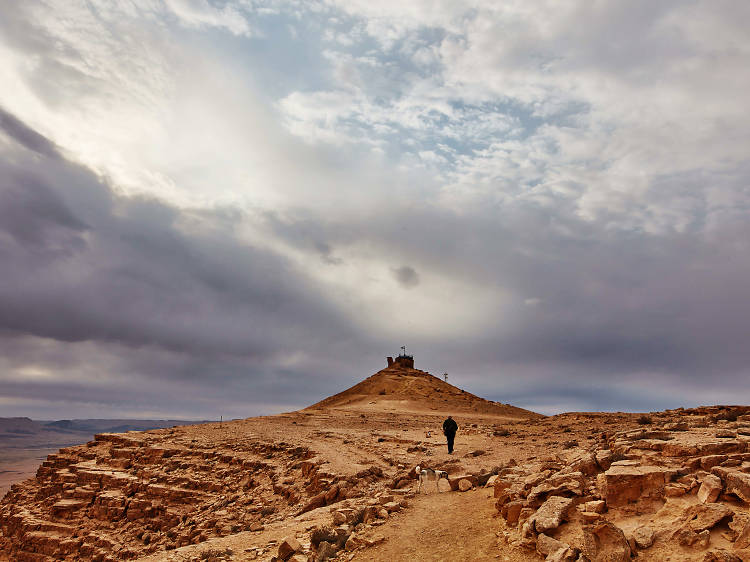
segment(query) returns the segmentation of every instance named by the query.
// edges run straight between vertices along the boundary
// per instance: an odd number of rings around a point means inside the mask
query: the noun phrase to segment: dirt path
[[[395,561],[446,562],[477,561],[495,561],[500,560],[518,562],[537,559],[503,553],[498,547],[496,533],[499,521],[494,517],[496,513],[490,492],[484,488],[463,493],[446,493],[417,496],[406,511],[393,517],[375,532],[388,538],[385,542],[357,553],[352,561],[359,562]]]

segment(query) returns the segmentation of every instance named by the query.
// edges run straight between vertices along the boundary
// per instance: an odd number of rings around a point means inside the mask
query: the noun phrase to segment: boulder
[[[714,475],[718,476],[724,481],[725,487],[725,492],[734,494],[745,502],[750,504],[750,475],[736,470],[731,470],[723,467],[715,466],[711,471]]]
[[[509,525],[514,525],[518,522],[521,511],[525,506],[525,502],[521,501],[511,501],[502,506],[500,513],[505,519]]]
[[[713,504],[696,505],[691,507],[686,510],[683,517],[686,521],[689,528],[696,532],[710,529],[723,520],[734,516],[734,511],[730,508],[723,504],[711,503]]]
[[[581,560],[578,556],[578,551],[570,547],[566,547],[558,550],[550,554],[545,558],[545,562],[573,562]]]
[[[592,562],[630,562],[631,556],[631,551],[630,546],[622,530],[610,522],[604,521],[584,530],[584,540],[583,555]]]
[[[614,463],[603,475],[603,488],[602,492],[608,506],[614,507],[625,505],[645,499],[662,499],[664,495],[664,490],[666,478],[666,470],[660,467],[652,466],[631,466]]]
[[[600,513],[604,513],[606,510],[606,502],[603,500],[592,500],[584,504],[584,510],[588,512]]]
[[[552,476],[546,481],[539,484],[532,488],[527,497],[529,503],[538,505],[542,503],[547,497],[559,495],[570,496],[578,496],[582,495],[585,484],[585,480],[582,472],[572,472]]]
[[[506,490],[509,489],[512,483],[510,481],[498,478],[495,481],[493,486],[494,490],[493,494],[495,498],[501,497]]]
[[[560,549],[567,548],[568,545],[541,532],[537,538],[536,549],[539,554],[546,556],[555,552]]]
[[[602,515],[594,512],[582,511],[580,514],[581,518],[584,523],[592,523],[598,521],[602,519]]]
[[[582,452],[569,461],[565,471],[579,472],[585,475],[590,476],[595,474],[601,469],[594,454],[589,452]]]
[[[712,474],[708,474],[703,479],[697,494],[698,499],[702,503],[711,503],[716,502],[723,488],[723,484],[720,478]]]
[[[605,471],[609,469],[615,457],[613,452],[608,449],[596,451],[595,458],[596,462],[600,469]]]
[[[458,487],[459,491],[464,492],[471,490],[473,486],[470,480],[466,479],[461,479],[458,483]]]
[[[384,508],[390,513],[400,511],[402,505],[398,502],[392,501],[384,504],[383,507]]]
[[[573,503],[573,499],[558,496],[554,496],[547,499],[544,503],[529,519],[528,523],[530,529],[538,533],[542,533],[556,529],[560,525],[567,515],[567,513]]]
[[[282,560],[287,560],[302,549],[301,545],[296,538],[291,536],[284,539],[281,543],[278,548],[278,552],[277,556]]]
[[[641,549],[646,549],[653,545],[655,537],[654,529],[646,525],[638,528],[633,532],[633,539],[637,547]]]
[[[352,533],[347,540],[344,547],[348,551],[352,551],[365,545],[364,541],[354,533]]]
[[[449,492],[451,491],[451,487],[450,482],[446,479],[442,478],[438,480],[437,485],[437,489],[439,493]]]

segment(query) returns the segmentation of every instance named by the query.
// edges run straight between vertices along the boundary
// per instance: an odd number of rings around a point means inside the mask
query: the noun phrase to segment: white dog
[[[438,470],[433,470],[428,468],[422,469],[419,465],[415,467],[415,471],[418,476],[418,488],[417,493],[421,492],[423,485],[426,481],[434,481],[437,488],[438,481],[442,478],[448,479],[448,474],[446,471]]]

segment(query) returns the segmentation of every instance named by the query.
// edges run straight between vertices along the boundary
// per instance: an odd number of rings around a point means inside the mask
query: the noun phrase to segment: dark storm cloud
[[[419,285],[419,275],[415,269],[409,266],[402,266],[391,269],[391,273],[399,284],[406,289],[410,289]]]
[[[59,373],[61,380],[10,382],[6,372],[3,394],[16,390],[18,396],[102,395],[115,390],[131,375],[144,381],[200,381],[230,388],[239,380],[245,397],[252,398],[254,385],[268,394],[254,396],[258,402],[275,400],[273,389],[263,382],[300,369],[290,358],[333,346],[339,340],[356,341],[356,329],[327,303],[323,290],[279,256],[246,243],[235,236],[236,214],[230,212],[182,211],[154,199],[120,196],[88,170],[60,158],[49,142],[8,114],[3,112],[3,132],[17,144],[6,147],[0,157],[0,259],[3,264],[0,292],[0,333],[4,334],[3,356],[8,361],[21,338],[26,338],[26,348],[16,367],[27,361]],[[90,389],[85,382],[67,384],[68,392],[61,392],[67,364],[71,371],[91,368],[90,362],[102,369],[101,382]],[[303,399],[295,390],[306,386],[290,384],[275,387],[277,392],[296,401]],[[101,356],[82,344],[94,342],[104,347]],[[51,347],[66,359],[43,353]],[[54,342],[68,342],[71,346],[65,351]]]
[[[457,334],[445,339],[405,334],[422,365],[433,372],[447,371],[482,396],[502,397],[507,390],[515,402],[554,410],[553,403],[577,409],[651,409],[726,400],[726,393],[736,391],[736,402],[746,402],[750,389],[747,373],[750,355],[745,336],[750,332],[750,302],[745,295],[750,281],[750,229],[744,211],[738,209],[719,216],[705,216],[692,228],[657,233],[611,228],[606,217],[599,221],[582,220],[562,203],[555,212],[531,204],[515,204],[466,217],[428,207],[342,224],[321,221],[310,235],[326,239],[333,249],[359,242],[395,250],[396,255],[435,277],[459,278],[468,286],[505,293],[509,298],[493,312],[488,304],[487,315],[496,317],[481,333]],[[732,184],[750,175],[740,168],[730,175]],[[727,181],[718,175],[691,181],[716,183]],[[633,385],[625,392],[621,385]]]
[[[7,135],[13,138],[28,149],[53,159],[59,155],[55,146],[45,137],[28,127],[14,116],[0,107],[0,129],[4,131]]]
[[[61,413],[78,401],[91,407],[189,417],[235,416],[300,407],[336,392],[384,366],[383,357],[406,343],[421,367],[436,373],[449,372],[452,382],[485,397],[545,411],[600,409],[646,410],[712,402],[747,402],[750,319],[749,225],[742,207],[703,212],[686,229],[652,233],[611,227],[607,217],[584,221],[564,199],[554,211],[529,203],[514,203],[464,216],[427,205],[349,220],[300,212],[300,218],[264,213],[249,217],[235,210],[184,211],[155,199],[120,196],[88,170],[63,159],[19,121],[4,119],[4,131],[17,144],[5,146],[0,163],[0,258],[4,264],[0,296],[0,356],[5,362],[2,395],[22,401],[56,398]],[[384,249],[390,263],[408,263],[389,272],[415,295],[440,278],[456,280],[465,288],[506,295],[500,304],[487,303],[483,330],[439,335],[405,331],[363,333],[367,320],[333,306],[325,289],[277,254],[245,243],[234,234],[242,220],[256,220],[286,243],[322,258],[321,267],[336,267],[342,249],[355,256],[359,244]],[[733,189],[750,175],[741,168],[731,174],[659,179],[660,190],[724,182]],[[17,375],[31,363],[52,373],[51,378]]]

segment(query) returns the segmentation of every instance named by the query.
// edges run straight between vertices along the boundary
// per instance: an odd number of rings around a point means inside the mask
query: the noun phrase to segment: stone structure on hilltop
[[[393,367],[395,366],[405,368],[414,369],[414,361],[413,356],[409,355],[399,355],[394,361],[394,357],[387,357],[387,367]]]
[[[387,357],[387,368],[395,367],[399,367],[411,369],[414,369],[414,360],[413,355],[408,355],[406,352],[406,346],[401,347],[402,353],[394,360],[391,356]]]

